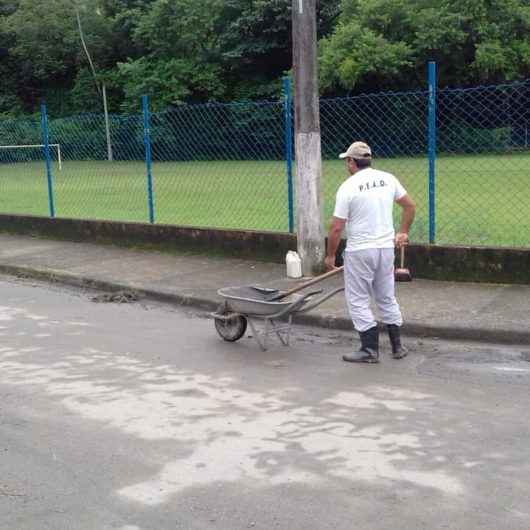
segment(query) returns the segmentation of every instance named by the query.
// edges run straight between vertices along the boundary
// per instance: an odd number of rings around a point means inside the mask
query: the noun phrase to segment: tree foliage
[[[35,112],[44,97],[55,115],[102,109],[98,85],[106,83],[112,112],[137,109],[140,94],[150,93],[153,107],[159,109],[185,102],[242,99],[265,99],[279,96],[281,86],[280,79],[291,67],[291,0],[39,0],[0,0],[0,113],[14,114]],[[530,71],[530,7],[527,0],[318,0],[318,25],[322,87],[326,94],[424,86],[425,64],[430,58],[438,61],[440,84],[458,86],[528,77]],[[95,80],[81,45],[75,10],[80,12],[86,42],[97,71]]]
[[[387,87],[392,86],[407,87],[424,85],[425,64],[434,59],[438,65],[441,85],[460,86],[483,82],[496,82],[529,76],[530,70],[530,4],[524,0],[342,0],[341,16],[332,34],[320,42],[322,81],[325,90]]]

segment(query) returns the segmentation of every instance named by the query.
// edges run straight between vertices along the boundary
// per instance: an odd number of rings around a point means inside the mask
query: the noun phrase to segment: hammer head
[[[395,271],[395,281],[398,282],[408,282],[412,281],[412,276],[409,269],[407,268],[396,268]]]

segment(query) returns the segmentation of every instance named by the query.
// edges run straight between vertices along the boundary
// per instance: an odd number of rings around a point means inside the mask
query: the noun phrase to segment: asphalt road
[[[530,361],[530,349],[423,340],[410,344],[412,353],[405,361],[394,361],[385,353],[381,365],[359,366],[343,364],[339,357],[353,346],[348,335],[297,328],[292,348],[276,346],[264,354],[248,336],[235,344],[222,342],[205,316],[150,304],[93,303],[91,294],[0,278],[0,530],[108,530],[222,529],[349,530],[528,530],[530,526]]]

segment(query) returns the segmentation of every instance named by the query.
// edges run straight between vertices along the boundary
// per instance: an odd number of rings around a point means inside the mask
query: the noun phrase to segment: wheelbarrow
[[[288,291],[284,291],[256,286],[228,287],[219,290],[218,294],[223,300],[216,312],[212,314],[217,332],[225,341],[234,342],[243,337],[247,329],[247,324],[251,328],[253,336],[263,351],[267,351],[268,335],[276,335],[282,344],[286,346],[290,345],[291,330],[294,316],[310,311],[342,291],[344,287],[335,288],[325,293],[322,289],[299,294],[299,292],[331,276],[341,272],[341,268],[313,279]],[[258,321],[264,322],[263,330],[258,330],[256,325]]]

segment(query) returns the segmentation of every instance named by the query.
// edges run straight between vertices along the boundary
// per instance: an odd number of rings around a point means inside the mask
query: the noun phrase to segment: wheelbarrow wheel
[[[244,336],[247,328],[247,319],[240,315],[235,315],[226,319],[215,318],[214,321],[216,330],[221,337],[226,341],[231,342],[235,342]]]

